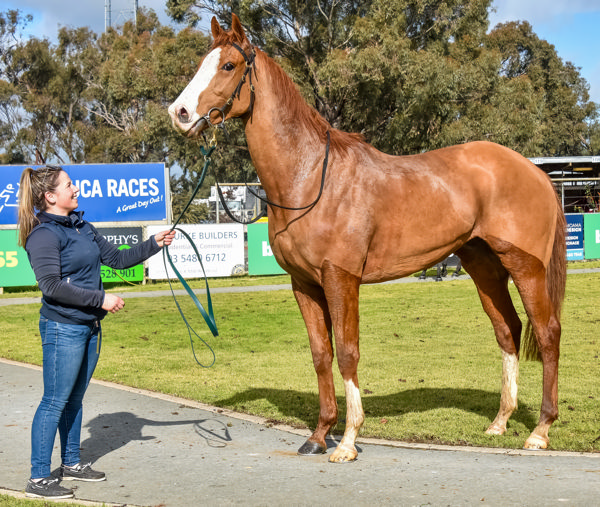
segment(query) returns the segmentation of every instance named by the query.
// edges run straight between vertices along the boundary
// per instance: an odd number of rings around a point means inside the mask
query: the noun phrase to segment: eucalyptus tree
[[[540,122],[530,133],[538,140],[536,149],[529,153],[530,156],[549,156],[576,155],[589,151],[594,143],[589,137],[590,125],[596,121],[597,105],[590,101],[588,84],[574,64],[559,57],[554,46],[547,41],[541,39],[534,33],[530,24],[526,22],[510,22],[498,26],[491,32],[487,40],[487,46],[498,51],[502,59],[499,73],[503,82],[520,82],[525,84],[537,98],[537,105]]]
[[[526,23],[499,26],[489,34],[488,14],[493,0],[315,0],[303,1],[259,0],[168,0],[167,7],[174,20],[202,27],[203,18],[215,15],[225,26],[230,22],[231,12],[238,14],[252,40],[277,60],[294,80],[309,103],[336,127],[361,133],[378,147],[391,153],[411,153],[476,139],[486,139],[504,144],[528,155],[572,153],[591,148],[596,105],[589,101],[587,84],[573,64],[562,62],[551,45],[534,35]],[[522,73],[515,73],[509,61],[515,51],[535,55]]]
[[[87,28],[60,28],[56,42],[21,35],[31,18],[16,11],[0,12],[0,137],[3,161],[34,161],[36,150],[50,162],[114,162],[163,161],[180,169],[174,174],[174,188],[190,193],[204,162],[197,144],[187,142],[171,128],[166,108],[191,79],[210,44],[208,35],[192,27],[203,27],[202,17],[216,15],[222,24],[230,23],[232,10],[240,16],[253,41],[275,58],[295,81],[305,99],[336,127],[359,133],[382,150],[392,153],[406,154],[477,139],[488,139],[511,147],[528,156],[598,153],[597,105],[589,100],[588,85],[572,62],[563,62],[552,45],[538,38],[527,23],[507,23],[488,31],[488,14],[493,0],[288,0],[168,0],[167,6],[174,20],[189,22],[190,27],[177,32],[160,24],[154,11],[141,9],[136,26],[130,23],[97,36]],[[228,138],[219,133],[220,148],[213,156],[215,163],[206,183],[254,180],[255,176],[240,124],[233,123],[227,128]]]
[[[1,163],[19,163],[24,161],[27,156],[25,148],[19,141],[22,137],[22,130],[27,124],[27,114],[22,106],[20,98],[20,77],[23,72],[23,65],[19,52],[24,44],[23,31],[33,19],[31,15],[26,16],[16,9],[0,13],[0,139],[2,146],[0,157]]]

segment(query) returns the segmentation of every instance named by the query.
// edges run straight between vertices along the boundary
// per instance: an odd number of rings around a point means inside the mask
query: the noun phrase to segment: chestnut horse
[[[232,16],[232,30],[226,31],[212,18],[213,46],[190,83],[168,110],[174,125],[182,134],[193,139],[208,127],[236,117],[242,119],[252,160],[269,201],[269,243],[278,262],[291,276],[293,291],[307,328],[319,388],[320,410],[317,428],[297,452],[304,454],[326,453],[326,436],[337,421],[337,408],[332,371],[334,340],[338,366],[344,382],[347,405],[345,434],[329,460],[337,463],[356,459],[355,440],[364,419],[357,372],[359,357],[359,285],[381,282],[413,274],[455,253],[476,285],[484,309],[490,319],[503,356],[502,387],[499,412],[486,433],[504,434],[508,419],[517,406],[517,384],[522,325],[510,297],[507,283],[511,277],[522,299],[529,323],[524,337],[531,335],[531,352],[543,362],[543,397],[539,422],[524,444],[526,448],[547,448],[548,430],[558,416],[557,389],[561,310],[566,276],[565,218],[550,179],[530,161],[510,149],[488,142],[473,142],[412,156],[391,156],[378,151],[357,136],[334,129],[304,101],[293,82],[273,60],[249,42],[237,16]],[[435,206],[423,206],[434,199]]]

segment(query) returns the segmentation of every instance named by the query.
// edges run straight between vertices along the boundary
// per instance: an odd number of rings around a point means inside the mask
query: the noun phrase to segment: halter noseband
[[[256,54],[252,45],[251,48],[251,52],[249,56],[238,44],[231,42],[231,45],[240,52],[244,59],[246,64],[246,67],[242,76],[230,98],[225,103],[222,107],[212,107],[203,118],[210,126],[220,126],[224,129],[226,110],[230,108],[236,98],[239,99],[240,97],[242,87],[246,80],[246,76],[249,75],[250,97],[250,104],[247,112],[252,115],[255,96],[255,90],[252,81],[252,71],[256,72],[255,65],[255,58]],[[214,110],[221,114],[221,123],[216,125],[211,121],[210,116]]]

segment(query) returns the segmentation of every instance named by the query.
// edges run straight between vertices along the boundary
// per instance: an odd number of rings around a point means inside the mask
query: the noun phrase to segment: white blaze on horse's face
[[[202,118],[209,111],[204,111],[200,113],[197,111],[199,96],[208,86],[218,70],[221,54],[221,48],[216,48],[207,55],[196,74],[177,99],[170,106],[168,110],[174,126],[185,133],[191,130]]]

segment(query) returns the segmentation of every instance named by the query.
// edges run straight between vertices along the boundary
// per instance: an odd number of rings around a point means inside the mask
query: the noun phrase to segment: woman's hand
[[[167,230],[156,234],[154,237],[159,247],[163,248],[166,244],[167,246],[171,244],[176,234],[175,230]]]
[[[116,313],[123,308],[125,304],[124,300],[120,297],[109,293],[105,293],[104,303],[103,301],[102,309],[112,313]]]

